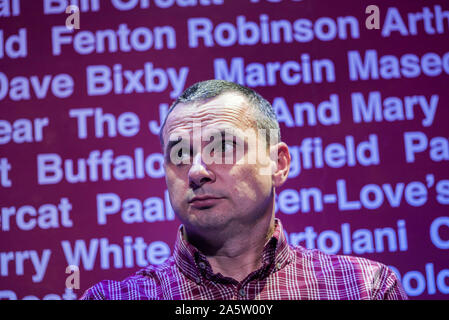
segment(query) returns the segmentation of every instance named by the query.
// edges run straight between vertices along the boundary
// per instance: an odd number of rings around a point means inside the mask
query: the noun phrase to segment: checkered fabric
[[[300,246],[290,246],[287,242],[280,219],[275,219],[275,228],[272,236],[265,245],[262,256],[262,267],[251,273],[240,282],[220,274],[214,274],[210,264],[205,256],[183,238],[181,225],[172,256],[160,265],[152,265],[121,281],[104,280],[87,290],[80,299],[85,300],[97,300],[101,299],[120,300],[184,300],[193,299],[206,300],[210,299],[219,300],[300,300],[304,299],[313,300],[335,300],[408,299],[395,273],[383,264],[359,257],[327,254],[315,249],[307,249]]]

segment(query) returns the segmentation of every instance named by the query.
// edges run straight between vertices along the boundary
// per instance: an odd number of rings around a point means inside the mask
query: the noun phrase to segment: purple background
[[[444,21],[444,33],[427,34],[422,21],[417,23],[417,35],[402,35],[396,30],[386,37],[381,34],[387,12],[394,5],[408,29],[408,14],[422,12],[425,6],[433,13],[435,4],[448,11],[447,1],[409,1],[379,2],[381,30],[367,30],[365,26],[365,8],[372,3],[367,1],[249,1],[227,1],[220,5],[160,8],[150,0],[150,8],[121,11],[113,6],[111,1],[101,0],[99,11],[80,13],[81,29],[74,32],[116,29],[123,22],[131,29],[139,27],[172,26],[176,32],[176,48],[156,50],[96,53],[81,55],[70,45],[62,45],[62,55],[52,55],[52,26],[64,26],[67,14],[44,14],[44,1],[22,1],[20,5],[20,16],[0,17],[4,40],[26,27],[27,56],[15,59],[5,56],[0,59],[0,71],[8,78],[38,76],[41,81],[44,75],[68,74],[74,79],[74,91],[68,98],[57,98],[49,91],[45,99],[38,99],[32,91],[30,100],[14,101],[7,95],[0,100],[0,119],[12,122],[18,119],[49,118],[49,124],[44,130],[43,142],[0,144],[0,158],[7,158],[12,167],[8,176],[12,183],[11,187],[0,186],[0,207],[40,206],[47,203],[57,204],[62,196],[68,198],[73,207],[69,214],[74,226],[45,229],[37,227],[28,231],[19,229],[13,216],[10,230],[0,229],[0,253],[35,250],[41,255],[43,249],[51,249],[51,256],[42,281],[33,283],[34,268],[29,259],[24,261],[24,275],[16,274],[15,261],[9,262],[8,275],[0,275],[0,293],[14,292],[18,300],[31,295],[41,299],[52,293],[60,296],[64,294],[67,262],[61,243],[68,240],[73,247],[75,241],[104,238],[123,247],[123,236],[143,237],[146,243],[162,240],[172,248],[179,220],[127,224],[122,221],[120,213],[109,215],[106,224],[98,225],[96,195],[102,193],[115,193],[123,199],[157,197],[164,199],[165,181],[163,177],[119,181],[115,180],[78,183],[69,183],[64,179],[58,184],[38,185],[37,154],[56,153],[63,159],[87,158],[92,150],[112,149],[115,157],[119,155],[133,155],[135,148],[143,148],[145,156],[160,152],[158,138],[148,130],[148,121],[159,120],[159,104],[171,104],[170,88],[157,92],[89,96],[87,90],[86,67],[94,65],[112,66],[120,62],[123,70],[140,70],[147,61],[159,68],[189,68],[184,89],[197,81],[214,78],[214,59],[223,58],[229,63],[233,57],[243,57],[246,63],[299,61],[301,54],[308,53],[312,59],[330,59],[335,67],[335,82],[286,85],[277,75],[277,84],[273,86],[258,86],[254,88],[271,102],[280,97],[284,98],[292,115],[294,103],[309,102],[317,105],[336,93],[339,98],[340,124],[328,126],[322,124],[288,127],[281,121],[282,139],[291,146],[299,146],[305,137],[320,137],[324,147],[331,143],[345,144],[345,136],[353,135],[356,143],[368,140],[370,134],[377,134],[380,160],[379,165],[332,168],[326,165],[322,168],[303,169],[298,176],[290,178],[278,192],[289,189],[319,188],[323,194],[337,194],[336,180],[345,179],[349,201],[359,199],[360,188],[368,184],[395,184],[417,181],[426,184],[426,174],[434,174],[435,184],[427,189],[427,199],[423,205],[415,207],[407,203],[403,197],[398,207],[392,207],[385,198],[380,208],[343,211],[335,204],[323,203],[323,210],[318,213],[312,205],[311,212],[277,213],[288,234],[303,232],[306,226],[313,226],[316,233],[331,229],[340,234],[342,223],[349,223],[352,230],[390,227],[397,231],[396,221],[405,220],[408,250],[388,250],[382,252],[364,253],[363,257],[380,261],[397,269],[411,299],[447,299],[449,292],[449,258],[447,249],[437,248],[430,237],[430,227],[436,218],[449,219],[448,206],[437,201],[436,182],[449,179],[448,160],[432,161],[428,150],[416,154],[416,162],[406,163],[403,133],[414,131],[423,132],[429,140],[434,137],[449,139],[448,121],[449,117],[448,69],[437,76],[422,75],[412,78],[366,80],[350,81],[347,51],[357,50],[363,58],[365,50],[376,49],[379,56],[413,54],[419,57],[432,51],[442,57],[449,52],[449,18]],[[359,37],[326,41],[262,43],[251,46],[238,45],[205,47],[202,40],[197,48],[189,47],[187,22],[189,18],[206,17],[216,25],[223,22],[235,24],[237,16],[244,15],[247,21],[259,21],[260,14],[268,14],[270,21],[284,19],[292,22],[303,17],[314,22],[323,17],[328,17],[335,21],[339,17],[354,16],[358,22]],[[422,95],[428,99],[435,94],[439,96],[437,111],[432,125],[424,128],[421,123],[424,116],[419,107],[415,108],[414,119],[392,122],[355,123],[353,119],[351,93],[362,92],[366,100],[370,91],[379,91],[383,98]],[[125,112],[133,112],[140,117],[140,132],[131,138],[122,136],[97,138],[93,134],[93,119],[88,120],[88,139],[79,139],[76,119],[69,117],[69,110],[79,108],[102,108],[104,112],[117,116]],[[77,297],[94,283],[104,279],[121,279],[136,272],[140,266],[116,268],[110,258],[110,269],[101,270],[99,251],[93,269],[88,271],[80,264],[80,289],[74,289]],[[449,226],[446,221],[439,229],[439,237],[448,244]]]

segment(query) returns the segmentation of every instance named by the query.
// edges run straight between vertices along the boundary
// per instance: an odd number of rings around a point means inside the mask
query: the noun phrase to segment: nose
[[[215,181],[215,175],[206,165],[202,160],[201,153],[197,153],[193,158],[192,165],[190,168],[188,173],[189,185],[193,190],[199,188],[206,183]]]

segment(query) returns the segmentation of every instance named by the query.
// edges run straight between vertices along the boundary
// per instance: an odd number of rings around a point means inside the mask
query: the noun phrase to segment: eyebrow
[[[182,141],[182,138],[178,138],[177,140],[170,140],[167,145],[165,149],[165,153],[168,154],[171,149],[172,148],[177,144]]]
[[[170,140],[167,145],[165,149],[166,154],[168,154],[171,149],[180,142],[182,141],[182,138],[180,137],[176,140]],[[224,141],[227,136],[226,133],[230,134],[229,133],[229,129],[222,129],[218,131],[221,136],[222,141],[223,139]],[[215,136],[213,135],[209,136],[211,137]],[[235,137],[235,135],[232,135],[232,137]],[[211,140],[207,141],[210,142],[210,141]]]

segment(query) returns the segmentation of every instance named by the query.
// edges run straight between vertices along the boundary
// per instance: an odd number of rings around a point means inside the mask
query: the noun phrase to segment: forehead
[[[208,100],[189,103],[185,104],[181,103],[177,105],[167,118],[163,133],[164,140],[168,139],[169,135],[173,133],[189,133],[193,130],[194,126],[199,126],[203,129],[221,129],[232,128],[245,129],[254,126],[253,111],[245,97],[239,94],[233,93],[225,93]]]

